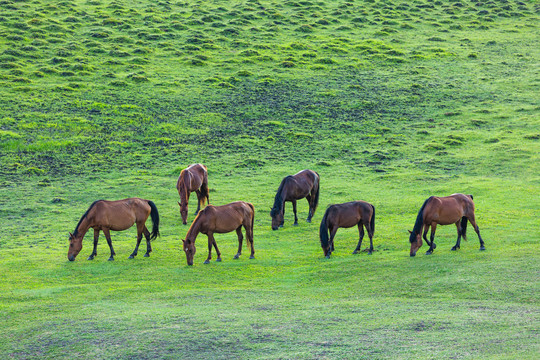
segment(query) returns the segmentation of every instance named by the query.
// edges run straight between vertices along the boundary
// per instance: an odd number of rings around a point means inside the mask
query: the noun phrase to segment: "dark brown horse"
[[[470,221],[480,241],[480,250],[485,250],[484,242],[480,235],[479,229],[476,223],[474,212],[475,208],[472,195],[466,195],[457,193],[446,197],[440,197],[432,196],[427,199],[422,206],[419,212],[412,232],[410,231],[410,236],[409,240],[411,244],[410,253],[410,257],[415,256],[417,251],[422,245],[422,237],[430,247],[425,255],[431,255],[436,247],[434,240],[435,233],[437,225],[443,225],[456,224],[458,236],[455,246],[450,250],[456,250],[460,248],[461,237],[466,240],[467,221]],[[428,231],[431,226],[431,231],[430,242],[426,236]]]
[[[152,250],[150,241],[156,238],[159,234],[159,215],[155,204],[151,201],[138,198],[129,198],[123,200],[113,201],[99,200],[92,203],[88,209],[83,215],[77,225],[73,234],[70,233],[70,244],[68,254],[69,261],[74,261],[82,248],[82,242],[86,233],[90,228],[94,228],[94,245],[92,254],[87,258],[92,261],[97,254],[97,248],[100,229],[105,234],[111,253],[109,260],[114,260],[115,253],[112,244],[109,230],[120,231],[130,228],[133,224],[137,224],[137,243],[133,253],[128,257],[131,259],[137,255],[143,233],[147,243],[147,251],[144,256],[147,258]],[[153,223],[152,233],[149,232],[145,225],[146,221],[150,215]]]
[[[305,170],[301,171],[294,175],[286,176],[282,181],[276,193],[274,204],[271,210],[270,214],[272,218],[272,229],[276,230],[284,224],[285,201],[292,202],[293,209],[295,220],[294,225],[298,225],[297,209],[296,204],[296,200],[306,198],[309,205],[309,210],[307,222],[310,222],[317,208],[319,199],[320,179],[318,174],[311,170]]]
[[[252,204],[240,201],[221,206],[215,206],[209,205],[198,213],[187,233],[186,239],[182,239],[183,243],[183,250],[185,251],[188,265],[193,265],[193,259],[196,251],[195,244],[196,237],[200,233],[206,234],[208,238],[208,256],[204,263],[206,264],[210,263],[212,246],[215,248],[217,255],[217,261],[221,262],[221,254],[214,238],[214,233],[227,233],[236,230],[239,244],[237,253],[233,259],[238,259],[241,253],[243,237],[241,229],[243,225],[245,229],[247,241],[251,249],[251,254],[250,259],[254,258],[253,234],[254,218],[254,208]]]
[[[326,258],[330,258],[331,253],[334,251],[334,238],[338,228],[349,228],[357,225],[359,232],[359,241],[353,253],[354,255],[360,250],[364,234],[364,227],[366,228],[370,241],[370,248],[368,254],[372,255],[373,249],[373,237],[375,226],[375,209],[373,205],[363,201],[354,201],[341,204],[330,205],[326,211],[321,222],[320,229],[320,242]]]
[[[183,224],[187,224],[188,210],[188,204],[190,193],[195,191],[198,199],[198,205],[195,214],[199,212],[202,204],[203,206],[206,200],[209,204],[209,195],[207,171],[207,167],[199,163],[191,165],[187,168],[181,171],[179,178],[176,185],[180,198],[179,206]]]

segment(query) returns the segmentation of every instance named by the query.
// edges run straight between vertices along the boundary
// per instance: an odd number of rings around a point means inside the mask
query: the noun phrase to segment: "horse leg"
[[[254,252],[253,233],[251,221],[248,225],[244,224],[244,227],[246,231],[246,236],[248,243],[249,244],[251,248],[251,252],[250,259],[254,259],[255,258],[254,256],[255,250]]]
[[[200,210],[201,205],[201,201],[202,195],[200,191],[198,190],[195,191],[197,196],[198,202],[198,204],[195,214],[196,216]]]
[[[114,255],[116,255],[114,251],[110,234],[110,230],[107,228],[103,228],[103,232],[107,240],[107,242],[109,246],[111,254],[109,259],[107,260],[112,261],[114,260]]]
[[[147,252],[144,255],[144,257],[149,257],[152,250],[151,244],[150,233],[146,227],[145,225],[143,233],[146,239],[147,248]]]
[[[217,244],[212,234],[213,244],[213,245],[215,249],[217,254],[217,258],[216,260],[217,262],[221,262],[222,261],[221,256],[221,254],[217,246]]]
[[[429,230],[430,225],[429,224],[427,225],[422,225],[424,226],[423,237],[424,241],[431,247],[431,243],[427,238],[426,236]]]
[[[455,250],[460,249],[460,243],[462,235],[461,219],[456,222],[457,232],[458,235],[456,244],[450,249],[453,251],[457,251]]]
[[[484,242],[480,234],[479,228],[476,223],[474,214],[471,214],[468,218],[470,222],[478,236],[480,243],[480,250],[485,250]]]
[[[293,225],[298,225],[297,208],[297,204],[296,200],[292,200],[292,203],[294,215],[295,220]]]
[[[93,260],[94,258],[97,254],[97,248],[99,236],[99,229],[94,229],[94,240],[93,251],[87,260]]]
[[[306,198],[307,202],[308,200],[309,209],[308,216],[306,221],[309,223],[311,223],[311,220],[313,216],[312,201],[311,202],[312,198],[311,195],[307,195]]]
[[[431,225],[431,230],[430,239],[431,243],[430,247],[426,253],[426,255],[431,255],[436,247],[435,243],[434,242],[435,233],[437,225],[437,223],[433,222]]]
[[[361,249],[361,246],[364,235],[364,230],[363,225],[360,221],[357,226],[358,226],[359,234],[359,241],[354,251],[353,250],[353,254],[357,254]]]
[[[236,230],[237,235],[239,244],[237,253],[234,257],[234,259],[238,259],[240,257],[241,253],[242,246],[243,240],[243,235],[241,230],[243,226],[239,226]]]
[[[208,256],[206,260],[205,259],[204,264],[209,264],[211,259],[211,254],[213,243],[214,243],[214,239],[212,233],[209,232],[207,235],[208,239]]]
[[[133,259],[138,253],[138,249],[142,239],[142,234],[145,227],[146,226],[142,223],[137,223],[137,241],[136,246],[134,250],[130,256],[129,255],[128,259]]]
[[[329,231],[330,235],[328,252],[326,257],[329,258],[334,250],[335,250],[334,241],[335,236],[337,232],[338,228],[337,226],[333,227],[334,226],[329,226]]]
[[[370,224],[368,223],[365,225],[368,233],[368,236],[370,240],[370,248],[368,252],[368,255],[372,255],[374,249],[373,245],[373,241],[374,229],[372,229]]]

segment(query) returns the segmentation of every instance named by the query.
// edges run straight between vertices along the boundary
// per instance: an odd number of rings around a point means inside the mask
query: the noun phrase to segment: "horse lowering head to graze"
[[[199,233],[207,234],[208,240],[208,256],[204,263],[209,264],[212,257],[211,254],[212,247],[215,248],[217,255],[217,261],[221,262],[221,254],[218,248],[214,237],[214,233],[226,233],[236,231],[239,244],[237,253],[233,259],[238,259],[241,254],[243,238],[242,227],[244,227],[248,244],[251,249],[251,254],[250,259],[254,258],[253,234],[254,216],[254,208],[252,204],[242,201],[238,201],[226,205],[218,206],[209,205],[198,213],[190,227],[183,242],[183,250],[186,255],[186,260],[188,265],[193,265],[194,259],[196,252],[195,241]]]
[[[94,246],[92,254],[87,258],[92,261],[97,254],[97,248],[99,236],[99,232],[103,231],[107,240],[111,254],[109,260],[114,260],[115,253],[112,244],[110,235],[110,231],[120,231],[125,230],[136,224],[137,226],[137,244],[133,252],[129,258],[134,258],[137,254],[143,233],[147,242],[147,253],[143,256],[148,257],[152,250],[150,241],[156,238],[159,234],[159,216],[157,208],[152,201],[136,198],[131,198],[122,200],[112,201],[100,200],[93,202],[80,219],[73,233],[70,233],[69,241],[68,260],[73,262],[81,250],[84,236],[90,228],[94,228]],[[153,226],[151,234],[145,224],[149,216],[152,218]]]
[[[307,222],[310,222],[317,208],[319,199],[320,181],[319,175],[314,171],[305,169],[294,175],[286,176],[282,181],[277,191],[275,198],[273,207],[271,208],[270,215],[272,219],[272,229],[276,230],[284,224],[285,201],[289,201],[292,203],[295,220],[294,225],[298,225],[298,221],[296,203],[298,199],[306,198],[309,205],[309,210]]]
[[[176,185],[179,194],[180,200],[178,203],[180,207],[180,214],[184,225],[187,225],[188,209],[188,205],[190,194],[191,192],[195,191],[198,199],[198,205],[195,214],[196,214],[200,211],[201,205],[204,205],[205,201],[209,203],[209,193],[207,171],[206,166],[199,164],[194,164],[183,170],[181,172]]]
[[[413,230],[409,231],[410,253],[411,257],[415,256],[417,252],[422,245],[422,237],[430,247],[425,255],[431,255],[436,247],[434,240],[437,225],[443,225],[456,224],[458,236],[455,246],[450,250],[456,250],[460,248],[461,237],[466,240],[467,220],[471,223],[478,236],[480,243],[480,250],[485,250],[484,242],[481,236],[477,225],[475,219],[473,196],[459,193],[444,197],[431,196],[424,202],[418,213]],[[431,230],[430,241],[426,236],[431,226]]]
[[[330,258],[330,256],[334,250],[334,238],[338,228],[349,228],[354,226],[358,226],[359,236],[359,240],[353,254],[355,254],[360,251],[362,242],[364,235],[364,226],[367,231],[370,241],[370,246],[368,254],[372,255],[373,249],[373,237],[375,226],[375,209],[373,205],[363,201],[353,201],[348,203],[330,205],[327,209],[322,219],[320,227],[320,240],[323,251],[326,258]]]

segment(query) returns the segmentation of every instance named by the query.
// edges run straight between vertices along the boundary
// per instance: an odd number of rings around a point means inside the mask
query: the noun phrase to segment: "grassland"
[[[539,1],[389,1],[146,1],[85,1],[0,0],[0,310],[0,354],[2,358],[287,358],[301,359],[538,358],[539,298],[539,112]],[[196,161],[208,165],[211,203],[220,204],[242,199],[255,204],[255,260],[234,260],[235,234],[215,236],[225,261],[204,266],[206,238],[198,238],[195,266],[187,268],[179,242],[188,229],[180,223],[175,185],[180,169]],[[117,199],[132,196],[152,199],[160,210],[162,229],[150,258],[127,259],[134,245],[135,230],[111,234],[117,255],[115,262],[107,262],[107,246],[103,238],[94,262],[83,260],[92,250],[89,236],[77,261],[67,262],[67,236],[90,203],[98,198]],[[409,258],[407,236],[420,205],[429,195],[446,195],[455,192],[474,193],[478,222],[488,250],[480,253],[474,232],[457,253],[449,251],[455,240],[454,227],[439,227],[435,255]],[[374,255],[351,255],[358,235],[354,229],[339,230],[333,259],[324,259],[318,241],[318,224],[326,205],[357,199],[369,201],[378,209]],[[272,233],[268,213],[280,179],[306,167],[321,174],[321,204],[312,224],[293,225],[289,206],[284,229]],[[307,217],[307,203],[298,204],[301,217]]]

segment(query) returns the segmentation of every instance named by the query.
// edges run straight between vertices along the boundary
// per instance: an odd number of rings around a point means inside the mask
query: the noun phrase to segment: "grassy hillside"
[[[0,223],[1,321],[0,355],[15,358],[311,358],[536,358],[538,353],[539,295],[539,118],[539,1],[492,0],[414,1],[92,1],[0,0]],[[195,266],[188,268],[179,242],[188,229],[180,223],[175,185],[180,170],[194,161],[208,165],[211,203],[218,205],[241,199],[255,204],[255,260],[232,260],[236,246],[235,234],[215,236],[225,262],[202,266],[206,255],[206,236],[198,237]],[[103,234],[95,261],[84,260],[91,251],[91,233],[75,263],[67,263],[67,235],[93,200],[132,197],[153,199],[160,211],[162,228],[151,257],[126,260],[135,244],[135,229],[111,234],[117,255],[115,263],[107,262],[108,250]],[[471,231],[459,252],[449,252],[455,241],[455,226],[438,227],[435,255],[408,258],[408,232],[423,201],[430,195],[446,195],[456,192],[474,193],[478,220],[488,251],[479,253],[476,235]],[[377,213],[374,255],[351,255],[357,240],[356,229],[339,230],[332,260],[324,260],[318,239],[318,224],[327,205],[360,199],[374,203]],[[285,228],[272,233],[268,213],[281,178],[307,167],[321,174],[321,203],[312,223],[292,227],[292,210],[287,204]],[[307,202],[299,202],[299,218],[307,217]]]

